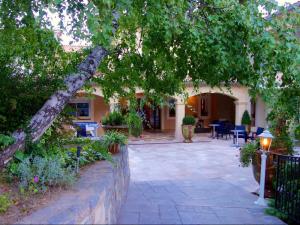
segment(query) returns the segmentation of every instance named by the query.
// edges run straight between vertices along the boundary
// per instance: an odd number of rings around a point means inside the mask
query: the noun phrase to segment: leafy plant
[[[247,143],[241,148],[240,153],[240,157],[239,159],[242,167],[248,167],[250,164],[255,153],[258,149],[259,148],[259,144],[256,140],[255,142],[251,142]]]
[[[82,150],[80,156],[80,166],[83,166],[98,160],[107,160],[113,164],[113,160],[110,153],[108,152],[107,148],[102,142],[98,141],[91,141],[82,145]],[[75,167],[75,163],[77,159],[77,148],[73,147],[69,148],[65,160],[68,165],[72,165],[72,167]]]
[[[4,195],[0,195],[0,213],[5,213],[7,211],[11,204],[11,202],[7,194],[2,194]]]
[[[245,110],[242,116],[241,124],[244,125],[251,125],[251,120],[248,110]]]
[[[35,193],[41,191],[45,192],[48,188],[48,186],[57,186],[55,185],[65,186],[73,184],[75,180],[75,174],[73,170],[69,167],[65,167],[64,160],[59,157],[55,157],[43,158],[37,156],[33,158],[28,157],[21,162],[18,166],[17,170],[17,174],[16,174],[20,181],[20,189],[26,189]]]
[[[300,140],[300,125],[299,125],[295,128],[294,133],[294,135],[297,140]]]
[[[105,146],[109,146],[113,144],[117,144],[124,145],[127,143],[127,137],[123,134],[118,132],[112,131],[108,132],[103,136],[103,142]]]
[[[195,125],[195,121],[196,122],[194,117],[192,116],[185,116],[182,121],[182,125]]]
[[[102,124],[105,125],[115,126],[124,125],[126,124],[124,116],[118,111],[114,111],[108,114],[108,115],[103,117],[102,120]]]
[[[143,121],[141,117],[136,113],[129,113],[126,119],[129,130],[129,134],[130,134],[135,137],[139,137],[141,135],[143,128]]]
[[[288,221],[288,215],[287,215],[283,213],[277,209],[275,207],[275,201],[274,199],[270,199],[268,203],[268,208],[265,209],[265,213],[269,215],[274,216],[284,221]]]
[[[14,143],[14,139],[13,137],[2,134],[0,134],[0,150],[3,149],[8,146]]]

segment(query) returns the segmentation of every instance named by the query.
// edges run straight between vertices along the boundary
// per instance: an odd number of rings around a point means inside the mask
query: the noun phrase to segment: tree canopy
[[[102,75],[93,78],[101,87],[106,98],[116,94],[120,96],[133,96],[137,87],[142,89],[154,98],[182,92],[186,81],[191,81],[196,87],[201,81],[212,86],[230,85],[236,82],[250,87],[253,93],[262,93],[266,90],[279,90],[276,88],[289,87],[299,91],[299,43],[297,39],[295,27],[299,26],[299,13],[289,13],[287,9],[270,1],[262,0],[245,1],[241,4],[238,0],[133,0],[93,0],[89,1],[79,0],[42,0],[22,1],[0,0],[0,34],[1,96],[0,119],[2,125],[0,132],[11,131],[27,121],[53,92],[63,86],[63,80],[67,74],[76,70],[76,65],[87,55],[87,51],[72,53],[64,52],[53,31],[51,15],[58,15],[60,27],[76,40],[84,40],[91,45],[87,48],[92,49],[96,46],[104,46],[110,53],[98,68]],[[282,82],[278,85],[276,78],[279,70],[282,74]]]

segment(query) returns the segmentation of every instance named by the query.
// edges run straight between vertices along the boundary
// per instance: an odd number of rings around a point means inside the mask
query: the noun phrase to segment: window
[[[70,105],[73,110],[72,109],[71,115],[75,116],[76,117],[89,117],[90,115],[90,107],[89,103],[71,103],[68,105]]]
[[[169,108],[168,117],[171,118],[175,118],[176,116],[175,102],[176,100],[172,98],[173,99],[169,99],[168,104],[168,110]]]

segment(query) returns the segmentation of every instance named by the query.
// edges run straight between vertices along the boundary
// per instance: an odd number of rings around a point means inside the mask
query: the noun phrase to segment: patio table
[[[233,132],[236,137],[236,141],[235,142],[233,137],[233,144],[230,146],[234,147],[238,147],[236,148],[240,147],[238,140],[239,136],[238,138],[239,133],[245,132],[245,130],[241,130],[235,129],[230,131]]]
[[[212,133],[211,138],[213,138],[214,140],[215,136],[215,127],[217,127],[221,125],[219,124],[210,124],[208,125],[212,127]]]

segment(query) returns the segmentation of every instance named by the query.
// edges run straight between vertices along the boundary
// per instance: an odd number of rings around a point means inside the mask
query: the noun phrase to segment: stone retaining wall
[[[126,196],[128,188],[130,176],[127,147],[123,146],[121,153],[114,156],[115,166],[106,161],[100,161],[83,170],[79,179],[73,187],[54,201],[49,203],[47,206],[35,212],[19,221],[18,224],[90,224],[116,224],[121,206]]]

